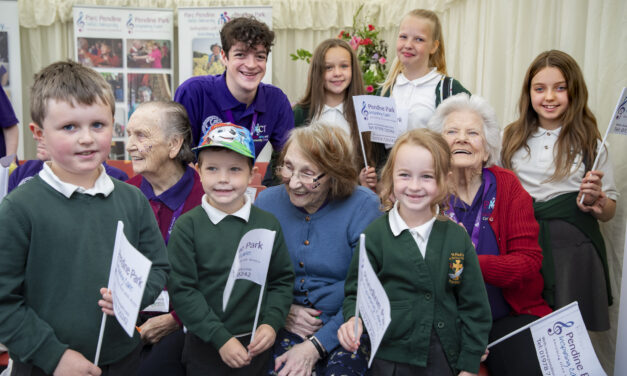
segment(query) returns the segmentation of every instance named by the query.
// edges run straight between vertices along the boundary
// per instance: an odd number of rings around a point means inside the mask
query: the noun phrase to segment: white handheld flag
[[[357,301],[358,311],[361,314],[362,320],[368,332],[371,344],[371,353],[368,367],[370,367],[387,328],[391,321],[391,310],[389,300],[385,291],[369,261],[365,247],[365,235],[361,233],[360,240]]]
[[[353,96],[353,102],[355,109],[357,122],[360,132],[371,131],[371,141],[387,144],[393,144],[397,138],[398,132],[399,120],[397,116],[395,103],[393,98],[367,95]]]
[[[529,328],[531,332],[540,366],[544,376],[565,376],[606,375],[596,356],[578,307],[578,303],[575,301],[566,306],[519,329],[491,343],[487,347],[489,348]]]
[[[113,298],[113,310],[117,320],[130,337],[134,335],[135,326],[141,303],[142,298],[148,277],[152,262],[132,246],[128,241],[124,234],[123,229],[124,226],[122,221],[118,221],[112,261],[109,277],[108,288],[111,290]],[[99,357],[106,319],[104,312],[101,325],[95,361],[96,366]]]
[[[261,286],[259,298],[251,338],[251,342],[253,341],[258,319],[261,302],[268,270],[276,232],[266,229],[253,229],[246,233],[239,242],[238,248],[228,277],[223,295],[223,311],[225,311],[236,279],[244,279],[249,280]]]
[[[601,156],[605,148],[607,138],[610,132],[616,134],[627,135],[627,87],[624,87],[618,100],[616,107],[608,125],[608,127],[601,143],[591,170],[596,170]],[[583,203],[585,196],[585,192],[580,199],[580,203]]]
[[[613,116],[610,122],[609,128],[611,133],[619,134],[623,135],[627,135],[627,86],[622,91],[616,108]]]

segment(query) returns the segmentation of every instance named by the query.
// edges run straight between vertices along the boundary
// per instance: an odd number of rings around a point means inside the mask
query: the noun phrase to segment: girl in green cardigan
[[[380,196],[388,213],[373,222],[366,230],[366,248],[369,259],[390,300],[392,320],[383,338],[372,365],[372,375],[410,374],[415,375],[476,375],[486,347],[491,324],[490,306],[474,248],[466,232],[461,226],[438,215],[438,205],[445,205],[448,194],[446,181],[450,170],[450,149],[441,135],[425,129],[417,129],[406,133],[398,139],[382,172]],[[360,318],[358,333],[355,337],[354,328],[359,252],[355,252],[345,286],[344,316],[347,321],[338,330],[339,341],[347,351],[355,351],[360,345],[357,339],[363,330]]]

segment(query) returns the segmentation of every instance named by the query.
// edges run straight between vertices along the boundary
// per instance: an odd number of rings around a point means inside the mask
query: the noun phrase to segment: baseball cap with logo
[[[230,123],[218,123],[209,128],[202,137],[198,146],[192,149],[198,157],[198,153],[204,149],[210,147],[221,147],[229,149],[250,158],[255,159],[255,152],[254,143],[250,131],[247,129],[238,125]]]

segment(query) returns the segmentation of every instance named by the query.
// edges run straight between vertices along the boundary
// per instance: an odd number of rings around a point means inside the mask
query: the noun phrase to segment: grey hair
[[[476,114],[482,119],[484,134],[484,146],[489,156],[485,166],[486,167],[498,164],[500,156],[501,144],[501,130],[498,124],[495,111],[485,98],[475,95],[470,96],[464,92],[450,97],[443,101],[437,108],[434,114],[429,121],[427,127],[441,134],[447,117],[454,112],[465,111],[470,111]]]
[[[191,127],[187,112],[181,104],[173,101],[153,101],[140,104],[137,109],[146,107],[151,110],[158,111],[162,114],[159,123],[167,141],[174,136],[178,136],[182,138],[183,142],[174,160],[182,164],[184,167],[195,161],[195,155],[192,151],[192,140]]]

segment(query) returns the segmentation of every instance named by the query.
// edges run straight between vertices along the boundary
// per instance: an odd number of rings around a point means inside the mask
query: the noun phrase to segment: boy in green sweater
[[[108,176],[101,164],[108,155],[112,139],[114,99],[110,86],[98,72],[68,60],[52,64],[38,73],[31,91],[31,115],[37,136],[45,142],[50,158],[38,175],[6,196],[0,205],[0,333],[0,342],[6,344],[14,361],[12,375],[130,375],[136,373],[141,343],[138,333],[130,338],[115,319],[108,318],[102,344],[100,368],[93,364],[103,312],[113,316],[111,292],[106,289],[118,220],[124,222],[124,233],[131,244],[152,261],[152,267],[145,289],[142,306],[152,303],[165,284],[169,267],[165,247],[148,202],[139,190]]]
[[[278,220],[271,214],[254,207],[245,193],[253,175],[254,146],[250,131],[237,125],[220,123],[208,129],[197,148],[193,149],[198,155],[198,170],[205,194],[202,199],[202,204],[183,215],[176,222],[168,244],[168,253],[172,267],[168,288],[174,309],[187,329],[182,358],[188,375],[260,375],[268,363],[277,330],[282,327],[291,305],[294,275],[291,262]],[[256,329],[254,339],[250,341],[261,286],[247,280],[236,280],[225,310],[221,306],[227,280],[242,237],[252,229],[265,229],[276,231],[269,264],[259,320],[260,324]]]

